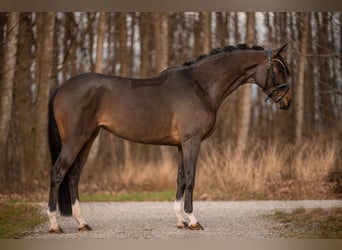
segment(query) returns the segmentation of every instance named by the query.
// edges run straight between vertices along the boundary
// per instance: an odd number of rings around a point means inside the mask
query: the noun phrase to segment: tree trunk
[[[229,38],[228,27],[228,23],[229,13],[223,12],[221,12],[217,14],[218,22],[218,27],[217,32],[219,35],[218,43],[218,47],[223,47],[228,44]]]
[[[209,52],[211,48],[211,13],[209,12],[201,12],[200,15],[201,25],[203,32],[203,44],[202,53],[206,54],[209,53]]]
[[[87,31],[89,39],[89,52],[90,65],[90,69],[91,73],[94,69],[93,51],[94,37],[94,33],[93,24],[95,21],[96,17],[96,13],[87,13],[88,20]]]
[[[2,82],[0,88],[1,97],[0,108],[0,181],[3,186],[2,191],[5,185],[6,186],[5,174],[5,170],[7,163],[6,155],[6,151],[10,128],[10,121],[12,116],[13,98],[14,81],[16,61],[17,45],[18,40],[19,20],[19,12],[11,12],[8,14],[7,29],[6,42],[4,54],[4,61],[5,63],[3,67]]]
[[[185,20],[184,16],[181,15],[184,13],[171,13],[169,14],[168,27],[168,64],[171,65],[177,65],[177,59],[180,59],[181,55],[181,53],[179,53],[180,48],[183,48],[187,46],[182,42],[185,40],[181,39],[187,34],[177,33],[177,28],[180,27],[184,30]]]
[[[145,78],[149,76],[149,73],[148,75],[150,64],[149,66],[150,52],[150,46],[149,48],[150,42],[150,14],[148,13],[144,13],[144,12],[140,14],[139,31],[140,29],[140,44],[141,48],[140,61],[141,61],[140,68],[140,76],[141,78]]]
[[[2,79],[3,65],[4,65],[3,60],[4,60],[5,42],[5,35],[4,33],[7,20],[5,12],[0,12],[0,80]],[[0,97],[1,99],[1,95]]]
[[[105,35],[106,27],[106,12],[100,12],[98,22],[97,42],[96,52],[95,71],[95,72],[99,73],[103,73],[103,51]]]
[[[194,40],[193,53],[194,57],[198,57],[199,55],[203,53],[201,44],[202,40],[201,26],[199,18],[195,18],[194,23]]]
[[[95,72],[98,73],[103,73],[103,51],[105,35],[106,27],[106,12],[100,12],[99,15],[98,21],[97,36],[96,53],[95,68]],[[100,130],[99,134],[94,141],[90,151],[89,156],[87,161],[89,166],[94,167],[96,161],[99,157],[99,148],[104,145],[102,145],[102,140],[103,134],[101,137],[101,135],[104,131]]]
[[[33,39],[31,13],[21,13],[20,16],[19,35],[17,57],[17,62],[15,80],[16,84],[14,89],[15,93],[14,100],[16,112],[17,126],[17,132],[16,132],[21,140],[18,145],[14,145],[22,154],[20,158],[21,165],[23,172],[23,180],[25,183],[25,173],[32,173],[34,170],[33,157],[32,157],[34,150],[31,143],[33,137],[34,123],[31,118],[34,116],[33,109],[33,103],[31,89],[32,83],[31,68],[33,56],[32,53]]]
[[[119,18],[118,22],[120,23],[118,24],[119,30],[119,48],[120,71],[120,75],[124,77],[127,76],[128,72],[128,62],[127,43],[127,32],[126,17],[126,13],[120,13],[118,18]]]
[[[64,28],[63,49],[64,60],[63,65],[63,82],[69,78],[77,73],[77,64],[76,60],[77,60],[76,54],[77,44],[77,29],[75,20],[74,15],[74,13],[72,13],[68,12],[64,14]]]
[[[52,81],[51,88],[54,89],[59,85],[58,75],[59,73],[58,66],[59,68],[59,58],[60,54],[58,40],[61,34],[57,26],[53,34],[53,59],[51,75]],[[55,23],[58,23],[59,21],[59,20],[56,14],[55,19]]]
[[[296,144],[297,146],[301,143],[302,139],[303,128],[304,106],[304,78],[306,58],[307,46],[308,37],[309,21],[309,17],[310,13],[304,13],[303,20],[303,24],[302,35],[300,45],[300,53],[298,63],[298,78],[296,88],[297,86],[296,93],[296,100],[295,98],[296,103],[295,108],[296,106],[296,126],[295,130],[296,140]]]
[[[310,60],[306,60],[307,69],[304,76],[305,80],[308,84],[304,84],[304,91],[305,95],[304,102],[304,114],[303,127],[305,127],[305,130],[303,130],[303,135],[313,133],[316,127],[316,122],[315,115],[317,112],[315,102],[316,104],[315,85],[316,87],[315,74],[315,66],[316,58],[311,56]],[[310,23],[311,18],[311,14],[309,14],[308,36],[307,45],[307,53],[314,55],[317,55],[316,50],[314,47],[316,43],[315,38],[312,34],[312,29],[314,29]]]
[[[318,39],[319,37],[318,53],[320,57],[320,73],[319,86],[321,102],[320,105],[321,119],[321,123],[322,127],[327,129],[328,132],[331,128],[332,123],[333,125],[334,116],[331,97],[329,93],[331,90],[331,85],[329,77],[330,68],[328,55],[329,53],[329,40],[328,42],[329,37],[328,26],[328,13],[323,11],[322,16],[322,21],[319,26]]]
[[[37,48],[38,52],[37,65],[38,69],[37,82],[37,89],[36,112],[35,122],[36,126],[35,133],[35,152],[34,156],[36,160],[35,168],[37,175],[41,177],[47,177],[49,172],[48,164],[48,142],[47,137],[48,106],[50,91],[50,86],[53,52],[53,36],[55,21],[55,13],[51,12],[45,13],[37,13],[37,20],[38,32],[42,32],[37,34],[38,41]]]
[[[240,43],[241,37],[239,27],[238,23],[239,24],[238,14],[236,11],[234,14],[234,32],[235,42],[236,44]]]
[[[155,69],[156,75],[167,68],[169,60],[168,53],[169,46],[168,45],[169,26],[168,21],[168,14],[164,12],[160,12],[155,14],[154,15],[155,35],[156,53],[156,67]],[[160,147],[159,150],[160,150],[160,154],[162,159],[166,159],[165,158],[168,152],[168,148],[164,147]]]
[[[77,24],[75,20],[75,13],[66,13],[66,24],[65,28],[67,29],[67,37],[69,45],[68,47],[67,45],[68,52],[67,50],[68,64],[68,69],[70,77],[80,73],[78,69],[79,64],[77,61],[77,57],[78,41],[77,37],[78,29]]]
[[[168,66],[168,17],[167,13],[165,13],[159,12],[161,13],[156,13],[154,17],[155,31],[155,36],[156,42],[155,40],[156,48],[156,74],[158,74],[163,70],[165,70]]]
[[[127,76],[128,72],[128,63],[127,42],[127,30],[126,17],[126,13],[120,13],[118,18],[119,38],[119,51],[120,71],[120,76],[124,77]],[[124,166],[127,166],[131,164],[130,142],[124,139],[123,144],[124,162]]]
[[[128,64],[129,74],[131,77],[135,77],[136,76],[134,71],[135,67],[135,62],[134,58],[135,58],[134,54],[135,40],[134,42],[135,37],[136,25],[136,15],[135,13],[131,13],[130,15],[131,19],[130,30],[129,41],[130,39],[129,48],[129,60]]]
[[[247,146],[249,129],[250,125],[251,111],[251,85],[248,84],[241,87],[239,94],[239,100],[238,125],[239,123],[237,134],[238,132],[237,139],[237,145],[236,149],[238,153],[243,153]],[[254,13],[247,13],[247,21],[246,40],[248,44],[253,44],[255,39],[255,17]]]

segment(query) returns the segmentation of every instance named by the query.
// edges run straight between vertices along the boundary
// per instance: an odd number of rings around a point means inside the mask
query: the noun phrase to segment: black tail
[[[49,141],[50,155],[51,153],[52,168],[55,163],[58,157],[61,150],[61,141],[57,125],[54,114],[53,105],[54,107],[54,100],[58,90],[57,88],[52,94],[50,98],[49,105],[49,116],[48,125]],[[58,194],[58,204],[61,215],[66,216],[71,216],[72,214],[71,199],[69,187],[68,176],[68,171],[60,186]]]

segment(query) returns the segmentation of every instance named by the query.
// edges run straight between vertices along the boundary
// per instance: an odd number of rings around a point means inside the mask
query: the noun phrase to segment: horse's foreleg
[[[185,178],[184,169],[183,158],[183,154],[181,146],[179,146],[178,149],[178,167],[177,182],[177,186],[176,199],[174,205],[174,210],[178,220],[177,225],[178,228],[184,228],[188,226],[184,218],[182,213],[184,204],[183,199],[185,187]]]
[[[184,201],[184,211],[190,221],[188,226],[190,229],[197,230],[204,229],[198,222],[194,215],[193,210],[193,192],[195,184],[196,168],[197,160],[200,147],[200,137],[194,136],[189,138],[185,138],[182,142],[183,160],[185,180]]]

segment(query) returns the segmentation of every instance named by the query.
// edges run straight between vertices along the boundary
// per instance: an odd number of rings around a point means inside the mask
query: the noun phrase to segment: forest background
[[[293,104],[289,111],[280,111],[270,102],[264,103],[265,95],[254,85],[244,85],[228,97],[220,109],[215,133],[202,144],[198,166],[196,184],[196,195],[198,199],[318,199],[342,197],[342,74],[341,70],[342,46],[342,13],[327,12],[301,13],[257,12],[253,13],[235,12],[73,12],[43,12],[35,13],[1,12],[0,20],[0,195],[16,194],[48,197],[51,164],[49,157],[47,134],[47,117],[49,94],[71,76],[86,72],[95,72],[140,78],[152,77],[168,67],[181,65],[215,48],[242,43],[276,49],[287,42],[289,46],[286,57],[291,73],[289,79],[293,94]],[[130,191],[145,192],[167,190],[175,190],[177,171],[177,150],[171,147],[135,144],[121,139],[103,130],[93,145],[87,162],[82,173],[80,185],[81,193],[99,193],[114,194]]]

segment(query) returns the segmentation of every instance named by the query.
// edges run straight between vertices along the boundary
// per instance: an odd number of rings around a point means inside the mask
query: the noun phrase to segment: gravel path
[[[290,211],[297,208],[319,208],[342,207],[342,201],[338,200],[326,200],[322,201],[248,201],[216,202],[194,201],[195,216],[206,230],[200,231],[194,231],[176,228],[176,218],[173,212],[173,202],[111,202],[83,203],[81,204],[85,218],[92,227],[94,231],[86,232],[77,232],[78,224],[70,217],[58,217],[59,224],[65,232],[65,234],[56,235],[47,233],[49,227],[48,223],[38,226],[34,231],[24,234],[23,238],[32,239],[80,239],[84,238],[88,239],[95,238],[100,239],[104,238],[119,239],[275,239],[279,238],[278,233],[271,230],[277,223],[266,218],[262,215],[274,213],[276,211]],[[42,211],[46,212],[46,204],[41,204]]]

